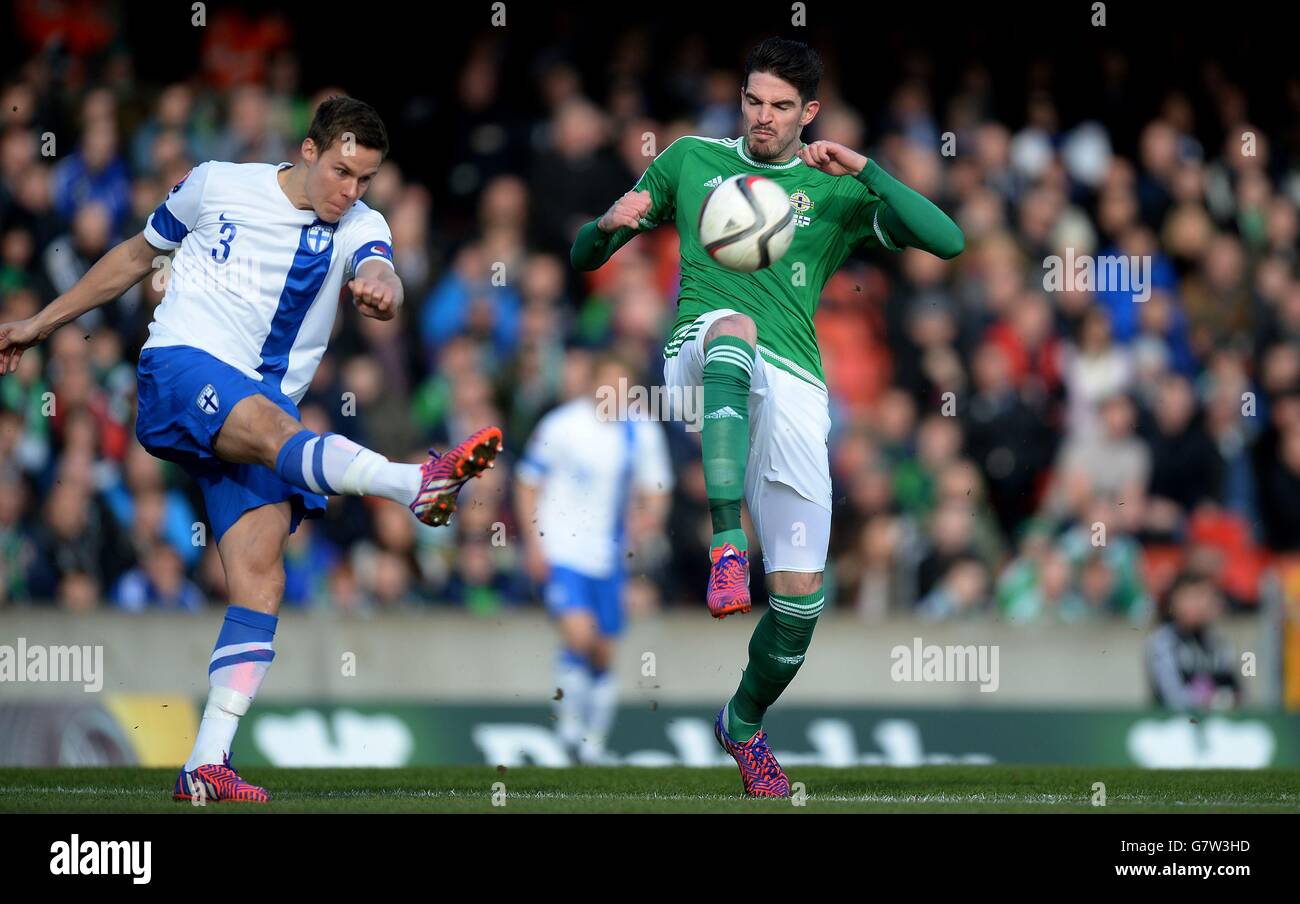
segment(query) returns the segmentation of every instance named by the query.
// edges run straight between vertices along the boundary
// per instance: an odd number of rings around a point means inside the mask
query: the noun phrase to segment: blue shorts
[[[201,485],[209,521],[217,542],[244,512],[265,505],[291,501],[291,534],[305,517],[321,517],[327,499],[282,480],[276,472],[262,465],[229,463],[216,457],[211,444],[232,408],[245,397],[261,393],[296,420],[300,416],[296,405],[275,387],[253,379],[204,351],[185,346],[147,348],[141,352],[137,373],[137,403],[136,436],[147,451],[159,458],[177,463]]]
[[[617,636],[622,632],[624,621],[622,601],[624,578],[621,573],[607,578],[593,578],[562,566],[552,566],[544,596],[547,609],[552,616],[558,617],[575,610],[590,612],[595,618],[599,631],[607,637]]]

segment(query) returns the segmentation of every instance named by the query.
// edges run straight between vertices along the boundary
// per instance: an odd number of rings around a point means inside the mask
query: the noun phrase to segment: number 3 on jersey
[[[236,224],[229,222],[225,222],[224,212],[220,217],[222,221],[218,246],[211,249],[211,254],[217,263],[225,263],[229,256],[231,243],[234,239],[236,234]]]

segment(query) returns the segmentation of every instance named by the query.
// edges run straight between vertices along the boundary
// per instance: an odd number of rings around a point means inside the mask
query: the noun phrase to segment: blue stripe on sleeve
[[[189,231],[188,227],[172,214],[165,202],[158,206],[149,219],[149,224],[163,239],[178,245]]]
[[[359,266],[364,260],[374,257],[379,257],[393,264],[393,255],[391,247],[387,242],[377,241],[365,244],[357,250],[353,257],[352,264],[352,273],[356,273]]]

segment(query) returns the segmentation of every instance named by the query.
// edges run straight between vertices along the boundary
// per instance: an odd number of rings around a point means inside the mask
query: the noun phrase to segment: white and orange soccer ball
[[[706,196],[700,214],[698,231],[700,243],[715,261],[724,267],[741,272],[752,272],[766,268],[780,259],[790,247],[795,231],[794,212],[786,192],[773,180],[755,174],[740,174],[724,180]]]

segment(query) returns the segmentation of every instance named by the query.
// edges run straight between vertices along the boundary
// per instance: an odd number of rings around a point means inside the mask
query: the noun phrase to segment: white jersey
[[[206,352],[255,379],[269,382],[297,404],[306,392],[329,340],[343,287],[363,260],[376,257],[392,265],[391,233],[382,215],[358,201],[334,224],[320,219],[313,210],[296,209],[278,183],[277,172],[291,164],[242,164],[208,162],[193,168],[149,218],[143,234],[150,245],[162,249],[179,249],[173,261],[164,296],[154,315],[144,347],[190,346]]]
[[[608,578],[622,569],[623,542],[629,502],[635,489],[653,494],[671,492],[673,476],[663,431],[656,423],[630,420],[616,421],[598,419],[595,400],[583,397],[562,405],[544,417],[533,434],[516,472],[520,480],[540,488],[537,515],[543,553],[549,564],[568,568],[593,578]]]

